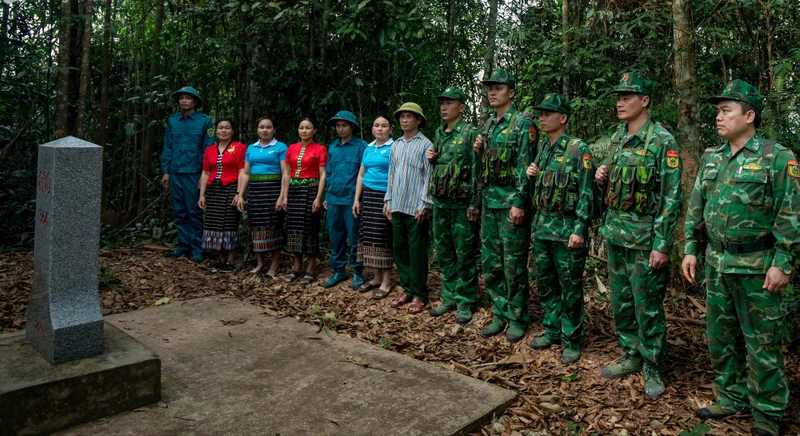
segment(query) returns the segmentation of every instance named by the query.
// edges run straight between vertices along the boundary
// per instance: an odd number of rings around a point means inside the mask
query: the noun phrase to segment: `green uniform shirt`
[[[764,139],[757,133],[733,156],[728,142],[719,147],[707,150],[701,161],[700,170],[692,191],[687,212],[685,228],[686,241],[685,254],[697,255],[697,242],[693,234],[695,227],[704,219],[709,238],[717,241],[728,242],[748,242],[755,241],[772,233],[777,241],[774,249],[741,254],[716,251],[709,244],[706,255],[706,262],[721,273],[744,274],[763,274],[772,266],[784,269],[792,268],[792,256],[797,254],[800,247],[800,170],[792,152],[779,144],[774,144],[773,153],[763,156]]]
[[[535,238],[556,241],[567,241],[572,234],[585,238],[587,230],[591,223],[591,210],[593,199],[594,167],[591,152],[587,144],[579,140],[577,155],[573,156],[568,149],[574,138],[564,133],[551,145],[549,139],[545,134],[540,143],[538,160],[539,174],[533,182],[532,194],[535,198],[538,191],[541,199],[545,189],[549,192],[549,200],[553,201],[556,197],[561,197],[562,206],[560,211],[537,209],[532,225],[536,231]],[[548,170],[554,176],[559,172],[568,174],[566,184],[557,195],[558,181],[557,176],[548,181]],[[574,211],[565,212],[564,204],[574,202],[568,209],[574,209]]]
[[[676,224],[680,211],[682,198],[681,185],[682,164],[677,143],[671,134],[664,128],[648,119],[635,135],[627,139],[627,126],[624,122],[611,138],[611,153],[602,164],[607,166],[609,171],[609,190],[615,176],[624,177],[619,170],[625,167],[632,168],[638,167],[646,169],[652,188],[647,195],[647,211],[641,212],[611,207],[607,209],[601,232],[609,243],[623,247],[642,250],[654,250],[668,254],[672,248]],[[630,176],[637,177],[633,172]]]
[[[499,121],[495,112],[487,120],[483,130],[484,137],[487,141],[481,151],[480,156],[481,162],[488,158],[488,154],[492,148],[508,147],[514,149],[516,156],[510,156],[510,165],[515,165],[515,183],[503,186],[488,184],[482,186],[482,206],[494,209],[508,209],[515,207],[529,210],[527,206],[530,198],[530,185],[526,175],[526,170],[535,157],[535,145],[538,140],[538,130],[531,120],[512,106]],[[480,167],[476,173],[484,170]]]
[[[445,130],[448,125],[444,124],[437,129],[433,144],[433,149],[438,155],[432,162],[434,169],[431,193],[434,197],[434,206],[441,208],[465,208],[475,205],[474,195],[476,191],[475,164],[476,160],[473,145],[476,138],[480,133],[478,129],[462,119],[458,121],[449,133]],[[457,184],[461,191],[469,196],[466,198],[455,198],[435,195],[435,184],[447,174],[453,175],[453,170],[458,171],[452,182]]]

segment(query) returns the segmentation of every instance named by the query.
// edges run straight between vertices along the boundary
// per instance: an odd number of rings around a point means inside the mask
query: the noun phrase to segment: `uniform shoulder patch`
[[[666,161],[667,167],[672,168],[678,168],[679,166],[680,161],[678,152],[675,150],[668,150],[666,154]]]
[[[592,167],[592,158],[591,154],[585,153],[587,154],[583,154],[582,158],[583,166],[586,169],[591,169]]]
[[[214,128],[211,128],[207,129],[207,134],[209,137],[213,137],[215,132],[215,130]]]
[[[787,171],[790,176],[796,178],[800,178],[800,165],[799,165],[797,160],[793,159],[787,162]]]
[[[528,129],[528,137],[529,141],[534,141],[537,139],[538,133],[538,129],[534,126],[530,126]]]

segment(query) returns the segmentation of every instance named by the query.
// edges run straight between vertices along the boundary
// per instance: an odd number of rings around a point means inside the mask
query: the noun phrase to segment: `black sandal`
[[[375,284],[367,282],[363,284],[358,288],[358,291],[362,293],[367,292],[376,288],[380,286],[380,284]]]
[[[277,271],[275,270],[271,270],[271,269],[264,273],[264,275],[265,277],[270,279],[273,280],[277,278]]]
[[[294,281],[300,277],[302,273],[299,271],[291,271],[288,275],[284,277],[284,281],[287,283],[293,282]]]
[[[303,275],[302,279],[305,283],[309,284],[313,282],[315,280],[315,276],[311,273],[309,272],[305,272]]]
[[[380,300],[386,298],[389,294],[391,291],[391,289],[387,290],[380,288],[379,288],[373,292],[373,294],[372,298],[376,300]]]

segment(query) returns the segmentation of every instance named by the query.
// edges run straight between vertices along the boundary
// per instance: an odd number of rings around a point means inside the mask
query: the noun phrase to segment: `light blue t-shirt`
[[[371,189],[385,192],[388,188],[388,170],[390,158],[390,152],[393,139],[389,138],[388,141],[378,148],[375,141],[371,142],[364,151],[362,161],[362,165],[365,169],[365,173],[362,180],[363,185]]]
[[[250,164],[250,173],[259,175],[270,174],[281,174],[281,167],[280,163],[285,160],[288,148],[286,144],[278,141],[273,138],[271,142],[267,145],[262,147],[258,141],[248,147],[244,160]]]

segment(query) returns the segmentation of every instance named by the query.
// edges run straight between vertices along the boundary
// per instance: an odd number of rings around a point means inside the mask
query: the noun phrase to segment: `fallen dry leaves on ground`
[[[641,374],[610,382],[599,375],[601,367],[619,358],[620,351],[614,333],[605,284],[593,276],[587,277],[586,336],[581,360],[574,366],[562,365],[558,347],[542,351],[531,350],[526,342],[543,332],[534,287],[531,304],[534,322],[524,341],[511,345],[502,337],[483,339],[479,329],[492,318],[490,308],[481,307],[467,328],[454,323],[452,314],[434,319],[425,313],[417,315],[390,308],[390,300],[400,292],[397,286],[389,297],[378,302],[351,289],[348,281],[326,290],[320,284],[331,274],[324,263],[318,269],[319,277],[313,285],[270,280],[246,272],[249,267],[235,274],[219,273],[185,259],[167,259],[159,249],[121,249],[100,251],[100,297],[103,314],[117,313],[210,295],[223,295],[239,298],[263,307],[267,315],[279,317],[292,316],[309,323],[420,359],[519,392],[518,398],[502,417],[480,430],[482,435],[559,435],[563,434],[602,435],[679,435],[701,422],[694,412],[714,399],[713,378],[703,335],[705,310],[702,300],[670,288],[667,303],[670,351],[664,370],[668,391],[657,401],[645,398]],[[32,282],[32,251],[0,253],[0,333],[24,328],[26,305]],[[800,434],[800,411],[798,385],[800,378],[800,357],[795,349],[786,354],[786,368],[792,384],[790,406],[785,421],[784,434]],[[713,435],[750,434],[751,417],[734,417],[721,422],[707,422]],[[434,305],[438,299],[439,281],[434,272],[429,279]],[[282,264],[281,274],[288,271],[288,257]],[[239,320],[221,320],[221,325],[236,324]]]

